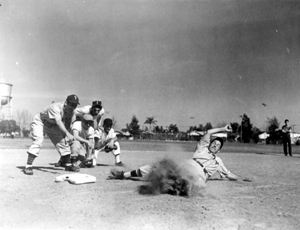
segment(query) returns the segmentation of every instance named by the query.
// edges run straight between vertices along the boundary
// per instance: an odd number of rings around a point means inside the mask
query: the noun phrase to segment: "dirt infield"
[[[108,173],[114,166],[114,158],[111,154],[101,153],[97,167],[90,169],[82,169],[81,172],[96,176],[97,180],[95,184],[73,185],[67,182],[55,183],[55,177],[67,173],[61,168],[55,168],[50,164],[57,161],[59,157],[58,153],[53,149],[42,149],[40,157],[35,160],[34,176],[23,175],[22,168],[26,162],[27,156],[25,148],[7,149],[1,141],[0,168],[1,183],[0,187],[1,205],[0,229],[113,229],[117,230],[134,229],[151,230],[170,229],[174,230],[189,229],[300,229],[300,188],[298,184],[300,172],[300,160],[299,155],[292,157],[285,157],[281,154],[261,154],[224,151],[220,155],[228,169],[235,173],[253,178],[254,182],[234,182],[216,179],[209,181],[203,196],[188,198],[167,195],[151,196],[142,196],[137,193],[137,186],[144,182],[128,180],[120,181],[106,180]],[[181,151],[180,145],[174,144],[167,147],[166,151],[143,151],[123,150],[121,157],[128,169],[134,169],[139,166],[150,163],[167,155],[180,159],[189,158],[193,152]]]

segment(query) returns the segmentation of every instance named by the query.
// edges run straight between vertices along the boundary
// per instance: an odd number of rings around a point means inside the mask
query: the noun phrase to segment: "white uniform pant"
[[[79,142],[81,141],[76,140],[72,143],[71,148],[71,153],[72,151],[71,156],[74,157],[78,157],[79,155],[82,156],[86,157],[87,151],[87,145],[84,143]]]
[[[40,118],[40,114],[37,114],[31,123],[31,137],[33,141],[32,144],[27,152],[33,155],[38,156],[44,140],[44,135],[47,134],[49,138],[56,148],[58,152],[61,156],[65,156],[66,155],[71,154],[71,150],[70,145],[66,138],[65,139],[65,135],[56,124],[51,125],[51,124],[46,125],[42,122]]]

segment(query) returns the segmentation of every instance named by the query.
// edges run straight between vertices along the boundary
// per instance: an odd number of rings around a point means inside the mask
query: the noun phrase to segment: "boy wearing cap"
[[[38,156],[44,139],[44,135],[47,134],[51,141],[53,143],[64,162],[66,166],[71,164],[70,159],[71,150],[70,148],[70,144],[74,139],[73,135],[69,132],[72,118],[74,113],[74,111],[79,103],[79,98],[73,94],[68,96],[66,100],[62,102],[53,103],[45,108],[40,113],[36,114],[31,124],[31,136],[33,141],[28,151],[27,165],[25,166],[24,173],[28,175],[33,175],[32,165],[34,160]]]
[[[94,156],[97,160],[97,156],[100,151],[103,150],[106,152],[110,152],[114,155],[115,159],[115,165],[118,166],[124,166],[120,159],[120,155],[121,151],[120,150],[120,145],[118,141],[117,143],[117,139],[116,132],[115,134],[113,127],[112,129],[113,124],[112,119],[108,118],[106,118],[105,120],[104,118],[103,126],[98,128],[95,132],[95,145]]]
[[[91,157],[92,152],[94,144],[94,136],[93,119],[92,115],[88,114],[85,114],[82,119],[82,121],[75,121],[72,126],[72,132],[74,136],[75,139],[71,147],[72,152],[71,155],[71,161],[72,165],[66,168],[67,169],[65,170],[78,172],[80,170],[80,166],[84,163],[86,159]]]

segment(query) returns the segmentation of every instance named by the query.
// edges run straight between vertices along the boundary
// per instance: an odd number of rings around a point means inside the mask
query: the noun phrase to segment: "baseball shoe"
[[[33,175],[33,172],[32,167],[26,167],[28,168],[24,168],[23,172],[25,173],[23,174],[29,175]]]
[[[67,166],[67,162],[63,161],[60,157],[60,160],[56,163],[54,163],[54,167],[66,167]]]
[[[117,166],[125,166],[125,163],[124,165],[121,161],[117,163],[114,164]]]
[[[115,169],[112,169],[110,173],[110,174],[107,179],[124,179],[124,173],[123,171],[119,171]]]
[[[80,167],[72,165],[68,166],[66,166],[65,169],[65,171],[79,172],[80,171]]]

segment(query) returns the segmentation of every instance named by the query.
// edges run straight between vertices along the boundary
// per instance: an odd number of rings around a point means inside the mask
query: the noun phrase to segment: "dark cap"
[[[109,126],[113,125],[112,119],[108,118],[106,118],[103,123],[104,126]]]
[[[100,101],[93,101],[92,104],[92,108],[97,107],[97,108],[102,109],[102,102]]]
[[[73,94],[71,95],[69,95],[66,100],[67,102],[76,104],[80,104],[79,101],[79,100],[78,96],[77,96]]]
[[[220,148],[221,149],[223,145],[224,141],[221,137],[217,137],[213,139],[212,139],[210,143],[210,145],[213,141],[217,140],[221,143]]]

